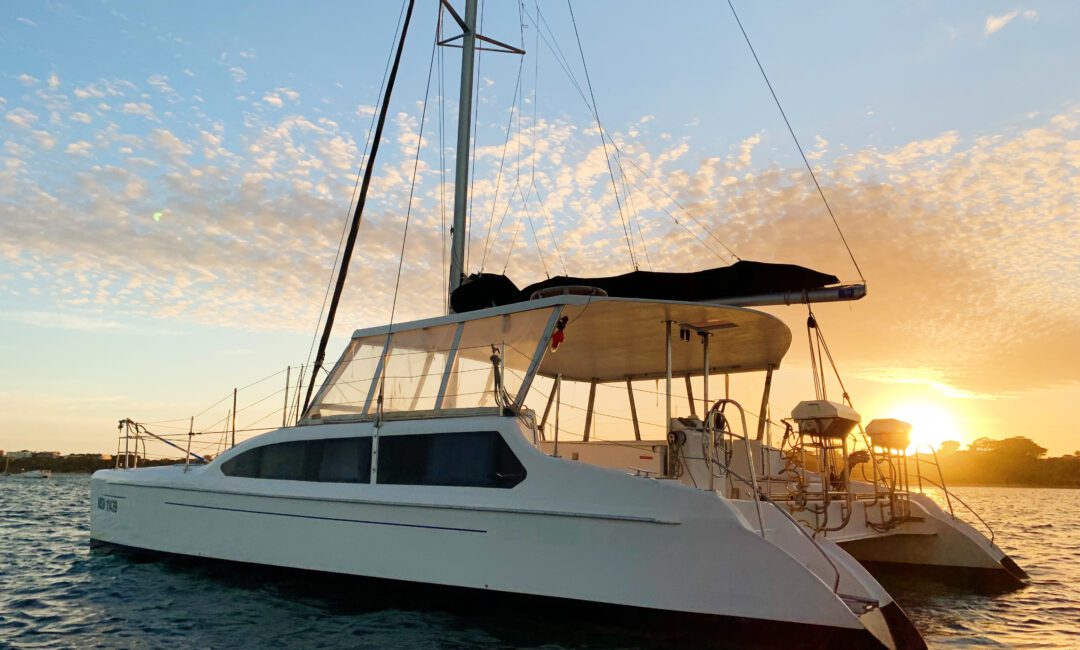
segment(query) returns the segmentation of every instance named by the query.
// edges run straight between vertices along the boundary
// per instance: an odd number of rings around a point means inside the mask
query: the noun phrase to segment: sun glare
[[[912,425],[911,438],[911,444],[908,449],[909,454],[915,452],[918,447],[928,445],[937,450],[942,442],[948,440],[957,440],[960,436],[955,418],[947,409],[937,405],[925,403],[910,403],[901,405],[890,410],[887,416],[905,421]]]

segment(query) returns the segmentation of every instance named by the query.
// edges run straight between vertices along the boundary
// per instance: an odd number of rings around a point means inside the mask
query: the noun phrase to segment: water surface
[[[0,647],[30,648],[285,647],[437,648],[510,647],[535,648],[629,648],[649,645],[630,639],[567,627],[540,615],[500,616],[378,607],[379,594],[352,594],[348,583],[330,586],[295,576],[190,559],[144,559],[89,546],[89,477],[58,475],[50,480],[0,479]],[[1080,640],[1080,490],[1000,488],[959,488],[955,490],[995,528],[999,545],[1033,576],[1029,587],[1006,593],[977,593],[926,580],[890,579],[885,583],[933,647],[1078,648]]]

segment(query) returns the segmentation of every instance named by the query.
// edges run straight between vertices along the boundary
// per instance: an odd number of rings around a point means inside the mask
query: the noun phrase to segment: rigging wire
[[[569,66],[550,25],[537,6],[537,15],[535,19],[527,11],[525,14],[536,28],[538,37],[549,50],[587,107],[592,110],[589,100]],[[726,243],[721,240],[683,205],[639,166],[631,157],[627,157],[614,139],[608,133],[608,138],[614,150],[627,160],[653,187],[659,191],[721,247],[736,261],[742,260]],[[676,219],[670,211],[662,210],[679,225],[689,231],[687,227]],[[659,203],[638,187],[654,206],[661,208]],[[707,245],[706,248],[720,259],[724,260],[723,256]],[[606,128],[598,122],[599,128],[606,133]],[[541,33],[546,28],[548,35]],[[694,235],[700,243],[701,238]]]
[[[521,198],[523,206],[522,208],[528,222],[546,278],[551,278],[550,273],[546,263],[533,220],[528,209],[528,195],[522,193],[522,191],[519,186],[517,189],[518,193]],[[510,250],[507,255],[506,261],[503,268],[504,276],[508,267],[513,247],[513,241],[512,241]]]
[[[521,192],[522,126],[522,113],[524,108],[523,75],[525,59],[525,28],[523,3],[518,3],[518,17],[521,57],[519,61],[511,118],[507,126],[507,144],[509,141],[511,125],[516,122],[515,157],[515,170],[514,183],[508,195],[506,206],[501,216],[494,240],[490,243],[493,248],[499,237],[505,220],[513,205],[516,195],[522,198],[522,210],[516,213],[517,226],[515,227],[502,272],[505,276],[521,227],[521,213],[525,211],[528,217],[525,195]],[[538,253],[545,268],[542,249],[538,245]],[[485,246],[485,260],[491,249]],[[481,263],[481,271],[485,264]],[[504,143],[504,158],[506,148]],[[500,175],[502,170],[500,163]]]
[[[821,199],[862,282],[866,283],[865,279],[834,213],[826,197],[813,169],[770,81],[743,25],[733,5],[732,0],[727,0],[732,13],[768,88],[805,165]]]
[[[552,220],[544,204],[543,198],[536,185],[536,163],[537,137],[539,130],[537,118],[539,78],[539,43],[541,36],[540,29],[534,25],[536,36],[535,40],[534,55],[533,117],[531,124],[532,132],[532,145],[530,151],[530,191],[526,196],[535,195],[545,219],[547,230],[564,276],[569,275],[555,236]],[[528,13],[524,9],[524,3],[521,4],[521,12],[524,17],[528,17]],[[537,15],[541,16],[538,0],[535,4]],[[541,260],[544,265],[546,276],[550,278],[545,264],[541,255]],[[537,246],[539,250],[539,240]]]
[[[374,164],[381,141],[394,85],[396,80],[408,30],[416,0],[408,0],[408,5],[402,25],[392,67],[387,80],[387,85],[372,141],[370,157],[367,162],[347,241],[341,257],[341,263],[317,354],[313,365],[304,403],[305,411],[309,407],[316,380],[325,358],[325,352],[332,330],[362,218],[374,168]]]
[[[615,148],[642,176],[646,180],[676,206],[692,221],[727,252],[730,257],[737,261],[741,261],[740,257],[725,243],[721,240],[670,193],[650,176],[632,158],[625,155],[615,143]],[[659,208],[661,206],[643,191],[644,195]],[[706,247],[721,259],[724,258],[710,247]],[[663,210],[674,219],[676,218],[669,211]]]
[[[693,237],[707,250],[712,253],[719,259],[723,261],[724,257],[717,251],[713,248],[701,237],[687,226],[665,207],[657,202],[640,188],[633,180],[627,179],[630,185],[634,188],[642,192],[642,194],[647,199],[658,209],[666,214],[672,219],[674,223],[682,228]]]
[[[507,123],[505,137],[496,178],[495,193],[492,202],[491,213],[488,224],[480,267],[480,272],[484,269],[491,244],[491,236],[504,167],[506,155],[509,144],[513,124],[516,115],[520,126],[520,111],[518,107],[518,99],[520,95],[524,57],[522,56],[519,62],[514,94]],[[511,202],[507,206],[503,213],[496,231],[497,240],[506,216],[509,211],[516,185],[515,188],[510,191]]]
[[[573,12],[571,0],[567,0],[567,5],[569,10],[590,96],[592,103],[591,108],[599,130],[606,162],[626,242],[634,270],[638,271],[638,266],[626,219],[620,198],[608,148],[604,130],[601,125],[597,104],[584,54],[579,32]]]
[[[405,256],[405,249],[415,194],[420,155],[423,148],[423,136],[430,94],[432,74],[435,58],[435,51],[438,47],[438,38],[434,39],[427,77],[425,94],[417,137],[417,143],[411,180],[399,259],[387,336],[389,341],[395,316],[397,300],[399,295],[400,283]],[[382,398],[382,382],[380,382],[380,402]],[[385,372],[381,374],[385,380]]]
[[[447,268],[447,238],[446,215],[446,178],[445,135],[445,101],[444,86],[445,72],[443,48],[439,47],[437,55],[438,59],[438,95],[439,101],[438,105],[439,123],[438,127],[440,170],[439,205],[441,225],[441,260],[442,286],[449,286],[449,272]],[[443,314],[449,314],[449,292],[442,292],[443,306]]]
[[[369,149],[377,112],[374,111],[368,128],[364,147],[350,199],[350,203],[343,225],[337,248],[324,294],[312,340],[306,360],[305,365],[309,364],[319,335],[319,329],[333,282],[345,236],[357,197],[356,195],[361,179],[365,160]],[[384,69],[376,104],[377,106],[381,101],[393,56],[393,45],[396,41],[401,28],[401,22],[407,4],[406,0],[402,4],[387,60]]]
[[[652,267],[651,259],[641,226],[640,219],[637,208],[628,184],[626,174],[621,164],[621,152],[616,150],[615,158],[616,164],[620,171],[620,175],[631,216],[631,236],[633,233],[635,224],[637,229],[638,238],[643,249],[648,269],[651,271]]]

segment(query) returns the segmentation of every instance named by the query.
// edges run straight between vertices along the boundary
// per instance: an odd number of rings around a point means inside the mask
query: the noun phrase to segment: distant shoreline
[[[956,483],[952,484],[948,484],[947,487],[988,487],[1011,488],[1037,488],[1060,489],[1080,489],[1079,485],[1060,485],[1038,484],[1012,483]]]

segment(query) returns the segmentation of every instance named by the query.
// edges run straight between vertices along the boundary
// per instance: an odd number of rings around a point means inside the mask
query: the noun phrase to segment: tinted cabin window
[[[486,487],[493,488],[511,488],[525,479],[525,470],[498,432],[464,432],[433,434],[388,436],[379,438],[378,482],[385,484]]]
[[[284,480],[305,480],[305,462],[310,443],[305,441],[272,444],[264,447],[262,451],[260,478]]]
[[[344,438],[342,439],[331,439],[323,441],[322,452],[317,471],[317,481],[324,482],[368,483],[370,478],[371,444],[371,438]]]
[[[371,438],[339,438],[335,439],[286,442],[267,445],[249,450],[222,464],[222,471],[225,475],[237,477],[327,482],[368,483],[370,474]]]

